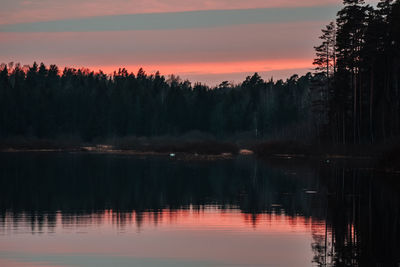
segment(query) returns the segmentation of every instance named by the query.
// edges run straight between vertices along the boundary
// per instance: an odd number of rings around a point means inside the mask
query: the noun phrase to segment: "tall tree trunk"
[[[345,111],[343,111],[342,116],[342,124],[343,124],[342,128],[343,136],[343,143],[345,146],[346,142],[346,128],[345,115]]]
[[[398,81],[398,76],[399,68],[398,64],[395,59],[393,63],[392,82],[392,87],[394,95],[393,111],[394,115],[394,135],[397,136],[400,134],[400,117],[399,119],[400,113],[400,99]]]
[[[363,118],[362,107],[362,101],[363,97],[362,92],[362,75],[360,71],[359,70],[358,75],[359,83],[358,81],[359,95],[359,107],[358,120],[357,129],[358,139],[358,143],[360,143],[360,139],[364,136],[361,133],[363,128],[362,127]]]
[[[370,140],[371,144],[374,143],[373,123],[373,111],[374,93],[374,67],[372,63],[370,74],[370,93],[369,106],[370,104],[369,111],[369,122]]]
[[[352,71],[352,78],[353,96],[353,144],[357,143],[356,142],[356,138],[357,134],[356,135],[357,123],[357,86],[355,74],[353,69]]]

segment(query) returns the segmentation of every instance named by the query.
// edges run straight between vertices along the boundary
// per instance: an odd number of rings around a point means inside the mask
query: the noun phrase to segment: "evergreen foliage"
[[[334,57],[331,52],[324,53],[324,47],[328,46],[329,32],[332,24],[328,25],[322,37],[323,43],[316,48],[317,57],[315,61],[317,68],[317,74],[321,74],[321,70],[326,69],[320,83],[315,87],[319,93],[325,97],[323,103],[320,107],[321,112],[327,112],[327,119],[318,125],[323,134],[323,138],[332,143],[352,144],[375,143],[383,143],[399,137],[400,133],[400,86],[399,82],[400,68],[400,1],[386,0],[381,0],[376,9],[359,0],[345,0],[343,9],[338,12],[335,30],[335,44]],[[333,63],[335,71],[333,75],[330,71]],[[336,62],[329,61],[325,58],[335,58]]]
[[[137,74],[129,73],[124,69],[120,69],[111,76],[82,69],[65,68],[61,74],[54,64],[48,68],[43,64],[34,63],[31,67],[23,69],[18,65],[10,68],[4,64],[0,74],[0,111],[2,115],[0,119],[0,137],[21,136],[43,138],[53,138],[65,135],[77,135],[86,141],[106,137],[179,135],[194,131],[212,134],[221,137],[244,133],[252,138],[280,134],[285,131],[293,137],[309,134],[298,130],[294,134],[283,127],[304,124],[309,120],[309,104],[307,103],[311,78],[311,73],[303,77],[294,76],[286,81],[266,82],[256,73],[237,86],[224,81],[220,86],[213,88],[197,83],[193,87],[189,81],[182,81],[179,77],[173,76],[166,78],[158,73],[149,75],[141,68]],[[308,131],[308,127],[303,127],[303,131]]]

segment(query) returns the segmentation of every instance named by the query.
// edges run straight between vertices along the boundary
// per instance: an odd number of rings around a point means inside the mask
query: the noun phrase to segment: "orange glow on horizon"
[[[139,68],[143,68],[149,74],[159,71],[163,75],[168,75],[172,74],[179,75],[203,75],[207,74],[212,75],[219,74],[242,73],[272,71],[279,70],[302,69],[313,69],[312,60],[307,58],[308,59],[285,59],[271,60],[249,61],[223,62],[205,62],[183,63],[169,63],[154,65],[149,64],[120,66],[113,65],[97,66],[88,66],[89,69],[95,71],[102,70],[104,73],[111,74],[120,68],[124,68],[131,72],[136,73]]]

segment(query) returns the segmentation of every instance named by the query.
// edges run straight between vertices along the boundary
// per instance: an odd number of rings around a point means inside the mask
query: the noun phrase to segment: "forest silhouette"
[[[149,75],[141,68],[135,75],[122,68],[110,75],[85,69],[66,68],[61,70],[55,65],[46,66],[42,63],[24,67],[18,64],[2,64],[0,74],[0,137],[4,139],[14,137],[57,138],[65,136],[75,136],[84,141],[92,141],[110,137],[141,136],[178,136],[195,131],[221,138],[236,136],[267,140],[288,140],[317,141],[335,144],[377,144],[396,139],[400,133],[400,89],[399,85],[400,63],[400,1],[383,0],[375,8],[359,0],[345,0],[343,8],[338,12],[336,21],[326,26],[321,37],[322,43],[316,47],[315,72],[302,76],[294,75],[285,81],[264,80],[256,73],[237,85],[224,80],[219,86],[213,87],[198,83],[194,84],[173,75],[164,78],[159,72]]]

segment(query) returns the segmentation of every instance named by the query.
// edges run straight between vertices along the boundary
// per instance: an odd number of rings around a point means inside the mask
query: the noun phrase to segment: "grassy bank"
[[[257,157],[265,159],[290,158],[303,159],[311,159],[338,160],[350,162],[362,162],[362,164],[370,164],[370,167],[388,170],[400,170],[400,143],[396,141],[384,144],[374,145],[333,145],[327,144],[323,145],[319,144],[309,144],[291,141],[281,141],[277,142],[263,142],[252,145],[251,149],[253,150]]]
[[[0,140],[0,151],[91,151],[95,152],[118,151],[126,152],[128,151],[144,153],[158,153],[162,154],[173,153],[180,153],[206,155],[236,154],[240,151],[238,145],[232,142],[226,142],[213,139],[190,139],[186,137],[161,137],[147,138],[126,137],[122,138],[114,138],[98,140],[91,142],[84,142],[77,138],[38,139],[34,138],[10,138]]]
[[[178,137],[167,136],[159,137],[128,137],[103,139],[95,140],[89,143],[77,138],[69,136],[55,139],[20,138],[17,137],[0,140],[0,151],[75,151],[97,152],[151,154],[184,154],[188,157],[200,155],[200,156],[215,155],[237,155],[241,149],[247,149],[253,151],[258,158],[277,161],[284,159],[290,159],[294,164],[294,161],[303,164],[317,160],[340,161],[350,163],[355,165],[359,164],[375,168],[387,170],[400,170],[400,144],[397,142],[379,145],[327,145],[302,143],[297,141],[277,141],[261,142],[256,140],[246,139],[241,140],[227,139],[230,141],[220,140],[213,137],[202,135],[187,135]]]

